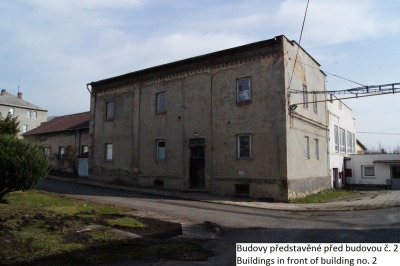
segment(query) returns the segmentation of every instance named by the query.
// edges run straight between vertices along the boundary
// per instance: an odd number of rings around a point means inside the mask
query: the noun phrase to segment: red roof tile
[[[61,116],[56,117],[48,121],[43,123],[39,126],[23,134],[24,135],[32,135],[48,133],[66,131],[74,130],[79,129],[89,128],[90,112],[83,112],[85,113],[80,113]]]

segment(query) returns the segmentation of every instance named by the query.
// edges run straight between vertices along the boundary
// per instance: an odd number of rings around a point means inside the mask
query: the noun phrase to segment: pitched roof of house
[[[289,41],[284,35],[280,35],[268,40],[261,41],[210,53],[185,59],[144,69],[113,77],[89,83],[87,85],[92,87],[92,91],[97,92],[111,88],[125,85],[130,83],[139,82],[156,79],[182,72],[190,71],[197,68],[205,68],[210,66],[219,65],[229,62],[241,60],[255,56],[261,56],[279,52],[283,52],[282,43],[284,39],[288,40],[290,43],[298,45],[318,66],[320,64],[313,58],[298,44],[294,41]]]
[[[89,128],[90,112],[85,112],[81,113],[73,114],[62,116],[58,116],[48,121],[43,123],[38,127],[31,130],[23,134],[24,136],[58,132],[76,130]]]
[[[46,111],[47,113],[47,110],[22,99],[22,93],[18,95],[21,95],[21,98],[7,92],[6,90],[2,89],[0,96],[0,105],[4,105],[12,107],[17,107],[30,109],[42,111]]]
[[[364,146],[366,145],[363,145],[357,138],[356,142],[357,146],[358,144],[362,150],[366,151],[368,149]]]

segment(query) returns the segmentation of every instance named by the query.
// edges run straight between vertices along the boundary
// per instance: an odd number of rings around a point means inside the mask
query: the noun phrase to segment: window
[[[22,129],[22,133],[24,133],[28,131],[28,125],[24,124],[23,123]]]
[[[307,88],[304,84],[303,87],[303,106],[304,108],[308,108],[308,95]]]
[[[341,153],[345,153],[346,151],[346,131],[344,129],[340,128],[339,127],[340,139],[340,151]]]
[[[250,78],[242,78],[236,80],[236,85],[237,103],[249,102],[251,99]]]
[[[37,112],[36,111],[32,111],[32,117],[33,119],[37,119]]]
[[[237,135],[237,158],[240,159],[250,159],[251,157],[251,135],[249,134],[244,134],[240,135]]]
[[[158,114],[162,114],[167,112],[167,97],[166,92],[161,92],[156,94],[156,113]]]
[[[50,156],[50,148],[48,147],[44,147],[43,150],[45,156],[48,157]]]
[[[365,178],[375,178],[375,170],[374,166],[362,166],[362,177]]]
[[[62,159],[60,160],[64,159],[65,153],[65,147],[61,146],[59,148],[59,159]]]
[[[105,146],[105,160],[108,161],[112,161],[113,157],[113,144],[111,143],[106,143]]]
[[[315,157],[318,161],[319,159],[319,140],[317,139],[315,139]]]
[[[166,144],[165,140],[157,140],[156,143],[157,148],[156,155],[156,160],[159,161],[165,161],[166,159]]]
[[[317,97],[317,93],[314,92],[313,95],[313,109],[314,113],[318,113],[318,108],[317,101],[318,101]]]
[[[9,113],[13,118],[14,114],[14,108],[10,108],[9,111]]]
[[[109,101],[107,102],[106,103],[106,120],[110,120],[114,119],[114,103],[113,101]]]
[[[88,153],[88,149],[89,151],[88,146],[89,145],[82,145],[81,149],[81,153],[83,154]]]
[[[356,152],[356,148],[355,147],[356,145],[355,134],[352,134],[352,153],[355,154]]]
[[[27,118],[31,118],[31,111],[29,109],[27,112]]]
[[[338,153],[339,151],[339,135],[338,126],[334,126],[334,136],[335,148],[335,152]]]
[[[305,138],[305,159],[308,159],[306,160],[310,159],[310,147],[309,138],[307,135]]]
[[[347,153],[350,153],[348,154],[352,153],[352,146],[353,148],[352,140],[353,142],[352,134],[351,132],[347,132]]]

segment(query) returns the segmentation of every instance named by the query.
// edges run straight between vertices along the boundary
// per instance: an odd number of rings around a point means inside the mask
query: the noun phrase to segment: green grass
[[[138,220],[131,217],[120,217],[122,218],[108,219],[107,221],[111,226],[128,227],[135,227],[133,228],[141,227],[145,227],[146,225]]]
[[[303,197],[294,199],[289,202],[294,203],[304,203],[302,204],[309,203],[321,203],[329,201],[335,199],[344,198],[352,196],[356,194],[356,192],[344,190],[340,190],[328,189],[320,192]]]
[[[0,204],[0,265],[36,264],[45,265],[55,265],[62,261],[66,264],[71,265],[110,263],[131,259],[150,259],[154,258],[173,259],[185,259],[185,253],[195,253],[199,254],[197,259],[202,260],[207,259],[211,253],[202,249],[201,243],[193,243],[187,240],[178,242],[160,240],[130,239],[128,234],[117,233],[114,229],[125,230],[130,233],[143,233],[151,236],[154,230],[162,230],[168,226],[176,226],[164,222],[142,218],[137,218],[124,214],[132,210],[131,209],[79,200],[35,190],[24,192],[14,192],[6,196],[7,204]],[[151,228],[155,224],[156,229]]]

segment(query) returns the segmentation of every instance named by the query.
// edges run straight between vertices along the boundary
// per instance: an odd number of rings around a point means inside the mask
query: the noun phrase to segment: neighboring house
[[[290,41],[284,36],[278,36],[272,39],[216,52],[142,70],[90,83],[87,88],[91,91],[90,154],[89,158],[91,172],[88,178],[106,182],[116,181],[138,186],[156,186],[168,189],[184,190],[188,189],[201,190],[219,194],[244,196],[282,201],[332,186],[329,171],[328,146],[328,131],[326,102],[310,103],[326,100],[325,94],[312,94],[311,91],[325,91],[325,74],[319,70],[319,64],[294,41]]]
[[[367,149],[357,138],[356,143],[356,153],[359,154],[365,154],[367,151]]]
[[[336,188],[341,188],[346,182],[346,163],[350,155],[356,153],[356,135],[355,120],[353,117],[352,110],[340,100],[331,94],[331,101],[327,102],[330,132],[329,143],[330,165],[330,171],[332,179],[332,186]]]
[[[49,121],[44,123],[40,126],[22,135],[26,140],[37,144],[42,147],[44,152],[50,159],[52,163],[53,170],[71,172],[78,171],[78,165],[76,160],[77,156],[84,157],[88,155],[89,133],[89,128],[90,112],[86,112],[82,113],[73,114],[55,117]]]
[[[350,180],[352,185],[363,185],[386,186],[384,187],[390,186],[394,189],[400,190],[400,154],[355,154],[351,156],[351,160],[347,164],[347,168],[351,169],[353,177]]]
[[[39,126],[43,122],[47,121],[47,110],[28,102],[23,100],[22,93],[18,92],[17,97],[9,93],[3,88],[0,95],[0,112],[3,117],[6,117],[9,112],[13,117],[18,117],[20,128],[20,135]]]

